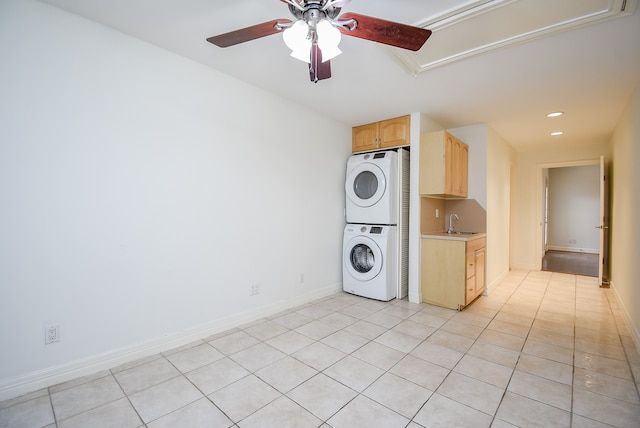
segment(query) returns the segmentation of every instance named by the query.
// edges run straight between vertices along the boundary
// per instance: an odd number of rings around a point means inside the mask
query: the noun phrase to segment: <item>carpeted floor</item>
[[[544,256],[542,262],[542,270],[547,271],[589,276],[598,276],[598,268],[599,254],[561,251],[555,251],[549,250]]]

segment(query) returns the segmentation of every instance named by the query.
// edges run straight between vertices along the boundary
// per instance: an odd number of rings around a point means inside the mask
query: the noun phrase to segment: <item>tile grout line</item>
[[[129,394],[126,393],[120,382],[117,378],[115,374],[111,368],[109,371],[110,375],[114,378],[114,380],[118,385],[118,386],[123,393],[132,408],[138,417],[139,419],[146,428],[147,424],[142,417],[138,410],[131,401]]]
[[[518,364],[521,358],[526,341],[532,329],[535,322],[536,316],[539,310],[541,303],[540,303],[531,323],[528,330],[527,335],[524,339],[522,346],[518,352],[518,357],[513,367],[509,380],[506,385],[502,396],[495,413],[492,418],[492,425],[497,420],[502,420],[497,418],[498,412],[503,401],[506,395],[509,390],[509,386],[512,380]],[[518,285],[505,301],[496,314],[496,316],[513,296],[526,280],[529,274],[528,272],[518,284]]]
[[[620,329],[618,323],[614,314],[613,308],[611,307],[612,303],[609,292],[605,291],[604,293],[607,301],[607,305],[615,322],[617,336],[622,346],[623,352],[625,356],[626,362],[631,375],[631,380],[635,387],[637,395],[640,402],[640,391],[639,380],[636,379],[633,368],[631,364],[631,360],[629,357],[629,352],[626,347],[620,333]]]
[[[482,329],[479,335],[474,339],[472,344],[462,354],[462,356],[451,369],[447,368],[448,372],[446,375],[427,399],[410,418],[364,394],[364,392],[382,377],[388,374],[395,375],[390,371],[404,360],[418,347],[423,343],[427,342],[429,338],[439,331],[447,332],[447,330],[441,330],[446,324],[452,321],[468,324],[467,322],[455,319],[461,312],[459,312],[450,317],[442,324],[414,346],[407,352],[395,348],[375,341],[388,332],[393,331],[395,327],[404,322],[410,321],[412,317],[419,313],[424,312],[425,308],[416,311],[407,317],[398,316],[393,314],[386,314],[401,319],[401,321],[391,327],[382,326],[378,324],[373,323],[379,326],[385,328],[385,331],[370,339],[366,337],[367,342],[355,349],[347,353],[338,360],[322,370],[318,370],[313,367],[309,366],[317,372],[312,376],[287,391],[283,393],[268,382],[255,374],[258,370],[252,371],[248,370],[250,374],[255,376],[263,382],[275,389],[279,395],[273,400],[246,416],[243,420],[277,400],[284,396],[320,420],[325,423],[360,396],[377,403],[392,412],[405,418],[409,419],[409,423],[413,422],[415,418],[434,395],[438,389],[458,366],[471,347],[475,344],[483,333],[488,330],[491,324],[502,311],[512,298],[514,298],[531,273],[529,272],[519,280],[518,285],[510,289],[510,293],[504,299],[500,299],[502,302],[491,318],[473,313],[474,316],[481,316],[490,320]],[[350,356],[366,363],[371,364],[351,354],[372,342],[377,343],[403,353],[404,355],[389,368],[386,369],[360,392],[337,380],[329,376],[333,380],[348,388],[356,394],[356,395],[345,403],[330,416],[323,420],[302,405],[286,395],[307,381],[316,377],[321,373],[326,375],[325,371],[339,362],[348,356]],[[538,302],[536,311],[532,321],[528,328],[527,334],[521,347],[516,361],[497,408],[492,417],[492,423],[498,420],[496,416],[504,399],[510,383],[513,378],[517,365],[523,354],[524,347],[531,334],[532,330],[544,304],[555,298],[555,293],[551,293],[551,288],[553,280],[552,274],[546,280],[543,293]],[[573,298],[573,324],[572,328],[573,334],[572,366],[571,371],[572,375],[571,384],[571,404],[569,414],[570,422],[573,423],[573,418],[578,415],[574,413],[574,395],[576,390],[575,385],[576,361],[577,321],[579,304],[578,299],[578,277],[573,275],[573,290],[572,294]],[[338,332],[342,331],[346,328],[361,321],[365,321],[366,317],[385,311],[393,307],[404,307],[398,303],[402,301],[396,299],[393,303],[379,307],[365,317],[360,318],[342,313],[341,311],[350,307],[356,306],[360,303],[352,303],[346,306],[342,306],[337,309],[330,309],[330,313],[319,318],[313,318],[308,322],[318,321],[325,317],[336,313],[354,318],[354,322],[342,327],[337,331],[329,334],[319,339],[315,339],[300,333],[306,337],[308,337],[313,341],[308,346],[316,343],[320,343],[342,352],[341,350],[321,341]],[[157,420],[181,409],[204,397],[208,400],[232,422],[236,426],[241,421],[234,421],[220,408],[199,388],[187,377],[187,373],[198,368],[193,369],[188,372],[182,372],[164,353],[160,353],[158,358],[162,358],[178,371],[179,375],[177,375],[160,383],[161,384],[177,377],[181,376],[186,379],[188,383],[197,389],[202,396],[197,399],[155,419]],[[622,340],[622,336],[619,324],[615,314],[616,310],[612,306],[611,296],[605,292],[604,297],[607,303],[608,315],[612,318],[615,323],[616,329],[616,335],[622,346],[627,365],[631,373],[631,380],[634,384],[637,394],[639,386],[635,380],[635,376],[633,372],[629,351]],[[131,401],[129,394],[126,394],[120,382],[117,378],[114,369],[110,369],[107,374],[113,378],[135,412],[141,421],[146,424]],[[56,413],[53,403],[53,396],[52,387],[48,387],[46,391],[50,408],[54,419],[54,424],[57,426],[59,422]],[[295,329],[282,325],[287,330],[275,336],[264,340],[254,336],[242,329],[238,330],[243,332],[258,340],[258,343],[262,343],[270,346],[266,341],[290,332],[295,332]],[[291,354],[281,351],[285,356],[276,360],[279,361],[283,358],[290,357],[308,366],[304,361],[299,360]],[[193,345],[191,348],[205,343],[212,348],[218,350],[209,342],[203,339],[200,344]],[[69,388],[75,387],[95,380],[97,379],[90,379],[77,385],[69,386]],[[69,418],[94,410],[96,408],[92,408],[71,416]],[[457,402],[460,404],[473,409],[478,410],[463,403]],[[119,398],[110,402],[101,404],[101,406],[117,401]],[[226,358],[231,358],[225,353],[220,353]],[[431,326],[419,323],[424,328]],[[592,419],[585,416],[579,415],[581,418]],[[404,379],[406,380],[413,383],[410,379]],[[181,351],[187,351],[189,347]],[[407,334],[400,331],[396,331],[400,333]],[[325,301],[328,299],[323,299],[320,301]],[[268,317],[264,320],[270,320]],[[380,369],[381,368],[375,365],[374,366]],[[478,378],[478,381],[484,382]],[[608,397],[607,394],[601,394]],[[268,366],[276,362],[272,362]],[[233,333],[230,330],[229,334]],[[458,333],[448,332],[454,334]],[[314,305],[310,304],[305,306]],[[238,381],[236,380],[232,384]]]

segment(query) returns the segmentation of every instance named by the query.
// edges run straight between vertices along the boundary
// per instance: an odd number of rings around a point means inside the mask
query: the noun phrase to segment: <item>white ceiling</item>
[[[640,6],[632,15],[579,28],[478,55],[426,71],[414,76],[408,73],[388,47],[352,37],[343,37],[340,46],[344,53],[331,61],[333,78],[314,84],[309,81],[307,65],[291,57],[279,34],[223,49],[206,42],[206,37],[279,18],[290,18],[287,6],[279,0],[76,0],[41,0],[214,68],[265,90],[296,101],[352,126],[419,111],[447,128],[487,122],[518,151],[561,145],[572,146],[603,143],[608,140],[632,92],[640,81]],[[341,13],[349,11],[413,25],[426,21],[469,2],[469,0],[353,0]],[[566,115],[555,119],[546,118],[545,113],[563,110]],[[550,137],[550,131],[563,130],[564,136]]]

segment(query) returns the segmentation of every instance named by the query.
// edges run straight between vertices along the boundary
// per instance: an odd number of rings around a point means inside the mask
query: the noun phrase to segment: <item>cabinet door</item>
[[[378,123],[374,123],[353,127],[352,130],[352,152],[371,150],[378,148]]]
[[[446,190],[449,195],[461,197],[467,197],[468,175],[468,146],[464,143],[453,136],[447,133],[446,150],[447,161],[446,162]]]
[[[467,145],[459,141],[458,150],[459,152],[457,158],[458,166],[458,170],[457,175],[458,181],[457,185],[458,195],[462,197],[468,197],[468,167],[469,149]]]
[[[466,283],[465,272],[465,243],[461,241],[433,239],[422,238],[421,243],[421,277],[420,281],[422,298],[423,302],[453,309],[458,309],[465,304],[466,293],[464,288]]]
[[[456,195],[455,189],[456,181],[457,183],[456,177],[458,173],[459,165],[457,158],[456,142],[454,137],[450,133],[445,133],[444,150],[444,194],[451,195]]]
[[[485,277],[486,255],[486,248],[481,248],[475,252],[475,271],[476,275],[475,290],[475,294],[476,296],[480,294],[484,291],[485,287]]]
[[[461,197],[467,198],[468,194],[468,167],[469,149],[467,145],[445,131],[438,131],[421,135],[420,156],[420,195]]]
[[[410,120],[410,116],[404,116],[402,117],[386,120],[379,122],[378,129],[379,147],[384,148],[401,146],[409,144]]]

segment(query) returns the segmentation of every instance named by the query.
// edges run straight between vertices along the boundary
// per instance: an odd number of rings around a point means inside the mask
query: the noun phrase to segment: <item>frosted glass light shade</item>
[[[341,34],[339,30],[327,20],[321,20],[317,25],[316,29],[318,40],[318,46],[322,52],[322,58],[323,62],[331,59],[342,53],[338,46],[341,40]]]
[[[311,40],[308,36],[309,31],[309,27],[304,20],[298,20],[290,27],[283,31],[283,39],[285,43],[292,51],[291,56],[304,62],[308,63],[310,60]]]

